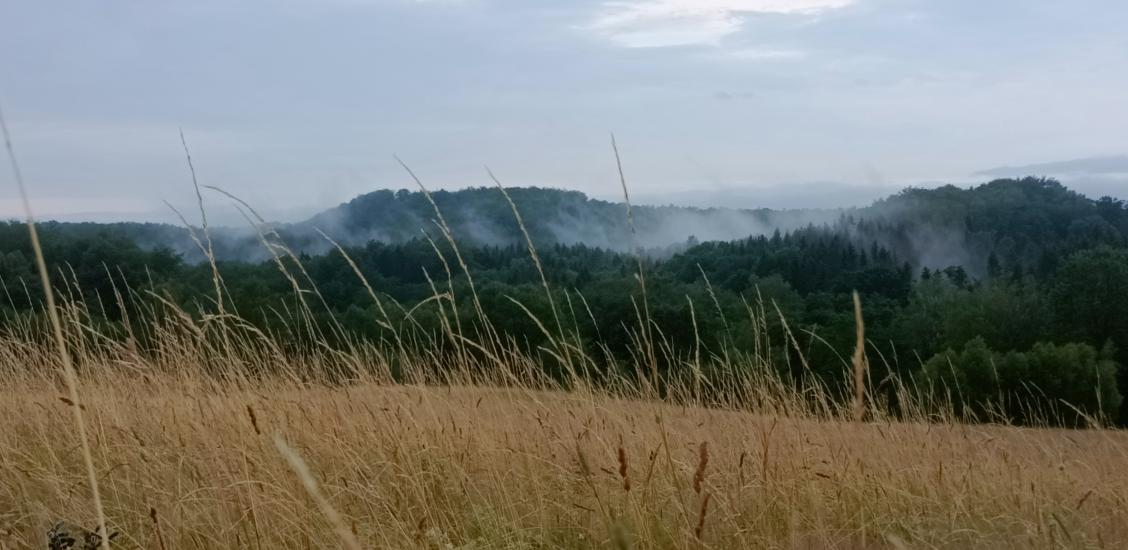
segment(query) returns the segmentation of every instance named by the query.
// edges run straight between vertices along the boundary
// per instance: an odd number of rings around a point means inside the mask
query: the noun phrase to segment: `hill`
[[[647,249],[658,249],[685,242],[691,235],[699,240],[727,240],[829,222],[836,217],[837,211],[815,210],[752,210],[635,205],[631,210],[637,246]],[[578,244],[615,250],[629,250],[632,245],[625,204],[592,199],[580,192],[538,188],[510,188],[507,192],[519,209],[531,237],[538,245]],[[350,244],[361,244],[369,240],[401,242],[418,237],[420,229],[433,230],[434,209],[422,193],[381,191],[367,194],[286,229],[292,231],[315,226],[345,237]],[[456,238],[477,245],[503,246],[520,243],[521,233],[509,205],[497,188],[474,188],[458,191],[436,191],[431,195]]]
[[[864,208],[828,210],[791,210],[632,206],[633,238],[637,246],[662,255],[685,248],[686,242],[725,241],[783,233],[814,226],[828,227],[867,246],[874,240],[917,267],[942,268],[958,264],[975,274],[985,274],[992,253],[1005,265],[1037,266],[1071,250],[1101,244],[1120,244],[1128,240],[1128,217],[1122,201],[1106,198],[1092,200],[1048,178],[999,179],[969,188],[946,186],[933,189],[909,189]],[[630,251],[632,236],[624,204],[591,199],[579,192],[534,188],[514,188],[507,191],[522,214],[528,232],[537,245],[576,244],[621,251]],[[421,230],[436,234],[434,209],[421,192],[372,192],[299,223],[278,228],[306,251],[322,250],[310,235],[318,227],[345,244],[359,245],[372,240],[399,244],[419,237]],[[501,246],[521,243],[521,234],[509,205],[495,188],[477,188],[451,192],[439,190],[431,195],[455,237],[472,245]]]
[[[876,241],[916,267],[942,268],[958,264],[974,274],[985,274],[992,254],[1002,263],[1035,267],[1070,250],[1101,243],[1116,244],[1128,240],[1128,219],[1123,202],[1106,197],[1095,201],[1070,190],[1053,179],[1027,178],[997,180],[969,188],[946,186],[933,189],[911,188],[864,208],[795,210],[704,208],[674,206],[632,206],[633,233],[630,229],[624,204],[592,199],[580,192],[538,188],[508,188],[531,237],[538,246],[579,244],[616,251],[630,251],[634,244],[654,255],[666,256],[696,242],[733,240],[784,233],[807,227],[826,227],[865,245]],[[360,246],[372,240],[396,245],[418,239],[425,233],[440,238],[434,207],[420,191],[373,191],[299,222],[263,224],[260,231],[275,231],[295,251],[310,254],[326,253],[331,247],[318,233],[319,229],[344,245]],[[431,194],[456,239],[471,246],[505,246],[523,243],[519,227],[505,198],[494,188],[474,188],[455,191],[436,191]],[[47,223],[50,232],[73,237],[103,232],[131,240],[144,249],[169,248],[192,263],[204,260],[200,247],[185,228],[165,224],[111,223]],[[270,259],[258,233],[251,227],[210,229],[215,253],[220,260],[261,261]]]
[[[976,274],[987,275],[992,255],[1003,266],[1017,265],[1049,271],[1058,260],[1072,251],[1102,244],[1117,246],[1128,243],[1128,212],[1123,201],[1105,197],[1094,200],[1068,189],[1056,180],[1041,178],[999,179],[967,189],[949,186],[932,189],[908,189],[847,217],[844,231],[855,232],[864,240],[874,238],[917,266],[935,268],[959,265]]]

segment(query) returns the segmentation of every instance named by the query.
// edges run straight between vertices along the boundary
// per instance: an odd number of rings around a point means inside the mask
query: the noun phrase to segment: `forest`
[[[865,208],[830,211],[733,211],[638,207],[629,221],[625,205],[590,200],[577,193],[528,188],[507,190],[535,247],[532,253],[505,197],[497,188],[434,193],[441,224],[422,192],[378,192],[303,223],[282,226],[259,224],[241,233],[259,252],[238,254],[233,243],[214,263],[222,279],[221,300],[258,329],[283,335],[294,329],[287,316],[297,300],[310,299],[320,332],[328,338],[390,342],[389,325],[409,324],[426,332],[440,332],[449,313],[468,328],[475,325],[477,307],[488,313],[495,329],[531,351],[548,349],[549,333],[535,319],[568,326],[610,372],[631,355],[639,324],[654,328],[672,351],[720,356],[752,351],[762,331],[783,335],[770,352],[787,377],[816,376],[831,388],[842,386],[856,331],[851,293],[860,293],[875,387],[881,392],[904,380],[947,395],[966,418],[1021,423],[1032,419],[1031,400],[1062,406],[1061,422],[1080,424],[1088,417],[1128,425],[1128,314],[1128,204],[1112,198],[1089,199],[1048,178],[998,180],[969,188],[908,189]],[[73,224],[49,222],[40,226],[44,250],[61,296],[79,294],[100,334],[127,334],[134,297],[165,300],[202,317],[217,309],[217,283],[205,252],[211,241],[201,230],[137,224]],[[38,320],[43,307],[26,225],[13,221],[0,225],[0,329]],[[682,224],[680,241],[666,243],[637,237],[676,230],[661,222],[664,216]],[[747,231],[743,236],[719,240],[717,226],[692,225],[711,216],[724,219],[725,231]],[[199,239],[195,253],[183,252],[184,235]],[[339,249],[326,238],[310,236],[314,226],[342,243]],[[370,290],[391,305],[383,313],[370,296]],[[575,231],[562,229],[563,215],[575,221]],[[226,230],[214,230],[218,250]],[[296,332],[290,340],[296,348],[305,344]]]

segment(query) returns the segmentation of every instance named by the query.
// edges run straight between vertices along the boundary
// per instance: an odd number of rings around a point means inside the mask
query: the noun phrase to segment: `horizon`
[[[338,0],[232,4],[209,0],[185,6],[71,3],[63,10],[33,3],[13,3],[3,10],[11,31],[0,37],[0,98],[39,216],[49,219],[167,219],[162,200],[186,209],[195,202],[178,134],[182,127],[202,183],[222,187],[278,218],[291,219],[339,204],[374,188],[411,186],[391,155],[398,152],[434,190],[490,184],[482,165],[490,165],[506,185],[562,187],[600,198],[617,196],[618,182],[607,134],[617,132],[631,192],[639,197],[771,207],[858,205],[910,185],[975,184],[1003,174],[1050,176],[1087,195],[1119,194],[1128,187],[1128,113],[1117,90],[1128,88],[1128,5],[1105,0],[1068,4],[1009,1],[996,3],[869,0],[573,0],[549,4],[491,0]],[[0,197],[0,216],[18,214],[9,195]]]
[[[1094,194],[1085,193],[1053,177],[1028,175],[1027,176],[997,177],[974,182],[953,183],[933,182],[923,185],[908,185],[896,188],[872,186],[857,186],[829,183],[803,184],[804,190],[822,193],[818,201],[801,200],[802,193],[792,195],[797,202],[793,205],[786,202],[765,205],[747,190],[732,189],[701,192],[675,192],[663,194],[639,195],[631,190],[631,206],[657,208],[668,207],[696,210],[743,211],[763,210],[781,212],[793,211],[830,212],[865,208],[909,190],[916,189],[930,190],[948,186],[964,190],[971,190],[998,180],[1036,178],[1052,180],[1090,200],[1108,197],[1124,201],[1128,195],[1110,193]],[[32,207],[37,221],[46,222],[109,224],[114,223],[153,223],[183,227],[183,220],[166,206],[164,212],[148,212],[136,217],[122,216],[115,212],[105,213],[90,212],[48,216],[41,215]],[[419,192],[418,186],[372,189],[335,204],[276,212],[257,210],[268,223],[297,224],[307,222],[319,215],[332,212],[363,196],[383,192]],[[210,224],[215,227],[236,230],[246,227],[248,222],[230,200],[211,190],[203,189],[204,204]],[[588,200],[624,205],[623,195],[596,195],[583,191],[561,187],[506,185],[507,190],[522,189],[581,193]],[[486,184],[451,188],[427,189],[431,192],[491,191],[495,188]],[[9,215],[3,214],[5,202],[0,199],[0,221],[23,223],[26,215],[18,204],[19,212]],[[842,203],[833,202],[842,198]]]

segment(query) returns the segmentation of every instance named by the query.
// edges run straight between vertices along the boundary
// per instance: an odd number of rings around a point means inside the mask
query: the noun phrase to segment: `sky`
[[[1015,0],[197,0],[192,2],[0,0],[0,101],[38,214],[44,218],[175,220],[163,201],[190,212],[196,202],[178,131],[182,129],[201,181],[240,196],[274,219],[295,220],[373,189],[413,186],[392,155],[399,155],[432,189],[490,185],[486,165],[506,184],[573,188],[601,198],[616,198],[620,191],[609,136],[616,135],[629,185],[637,201],[726,206],[817,207],[863,204],[907,185],[965,184],[1025,173],[1054,176],[1088,195],[1128,195],[1128,1]],[[0,218],[21,215],[8,169],[0,171]],[[219,220],[237,216],[225,198],[206,191],[207,206]]]

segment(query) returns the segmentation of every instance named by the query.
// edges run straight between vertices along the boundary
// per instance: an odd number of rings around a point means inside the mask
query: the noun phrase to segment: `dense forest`
[[[630,353],[642,299],[649,319],[672,348],[716,354],[735,353],[755,347],[756,318],[769,321],[771,331],[790,334],[796,345],[775,345],[776,364],[800,377],[806,370],[834,385],[842,380],[855,331],[851,292],[858,291],[863,302],[875,385],[898,378],[952,393],[963,412],[981,418],[992,413],[1020,423],[1027,414],[1022,403],[1031,396],[1069,404],[1071,410],[1128,423],[1128,410],[1121,397],[1128,389],[1128,205],[1119,199],[1088,199],[1049,179],[997,180],[971,188],[908,189],[866,208],[837,211],[754,211],[635,208],[633,233],[623,205],[590,200],[578,193],[538,189],[508,189],[538,252],[533,258],[506,198],[495,188],[433,194],[458,251],[441,231],[427,197],[417,192],[376,192],[296,225],[258,227],[237,237],[215,237],[225,300],[253,325],[280,332],[288,330],[284,314],[298,294],[316,296],[318,323],[341,327],[334,337],[387,339],[385,322],[356,271],[389,303],[395,320],[438,332],[442,322],[440,293],[450,293],[462,324],[474,324],[474,295],[498,330],[538,350],[547,337],[530,318],[553,319],[558,304],[585,342],[600,350],[608,368]],[[197,227],[198,247],[187,230],[157,225],[44,223],[41,228],[44,250],[62,294],[80,294],[96,321],[110,325],[128,322],[130,307],[121,294],[159,296],[201,316],[214,309],[215,280],[202,252],[207,242]],[[4,288],[1,329],[37,316],[42,297],[25,226],[11,221],[0,226],[0,283]],[[347,258],[319,236],[310,236],[314,226],[343,243]],[[542,269],[554,300],[549,303],[540,279]],[[256,253],[237,251],[256,242]],[[185,237],[196,252],[185,252]]]

